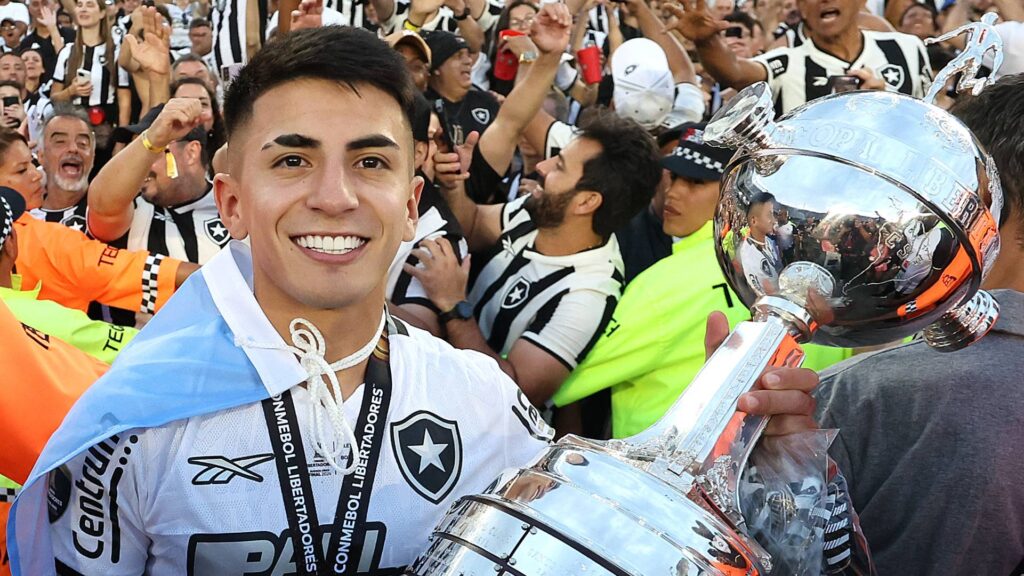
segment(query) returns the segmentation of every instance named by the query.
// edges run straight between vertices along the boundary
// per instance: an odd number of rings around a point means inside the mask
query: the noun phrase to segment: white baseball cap
[[[612,55],[612,73],[614,85],[613,100],[616,113],[621,116],[635,120],[644,127],[650,129],[657,128],[672,110],[675,91],[673,77],[663,50],[652,40],[645,38],[636,38],[623,43]]]

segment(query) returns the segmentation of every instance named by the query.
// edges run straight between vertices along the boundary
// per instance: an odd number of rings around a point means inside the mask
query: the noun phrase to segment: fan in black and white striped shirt
[[[92,128],[85,113],[79,108],[63,105],[56,107],[43,124],[39,155],[46,178],[45,195],[42,207],[31,210],[32,216],[50,222],[57,222],[83,233],[87,233],[86,207],[86,195],[95,157],[96,143]]]
[[[53,93],[62,91],[75,82],[79,70],[87,71],[92,90],[88,97],[74,96],[71,101],[76,105],[89,106],[110,106],[118,104],[117,89],[129,89],[129,77],[127,71],[116,65],[120,44],[119,40],[114,43],[114,56],[108,56],[106,43],[102,43],[96,46],[84,46],[80,66],[74,70],[68,70],[75,44],[68,44],[59,53],[53,75],[54,88]],[[115,64],[107,65],[111,57]],[[118,118],[114,118],[110,121],[116,122]]]
[[[752,59],[738,58],[727,46],[719,33],[728,24],[715,21],[703,0],[688,0],[685,10],[673,4],[667,7],[678,19],[677,28],[685,37],[696,43],[705,70],[723,85],[739,90],[760,81],[767,81],[771,86],[778,114],[783,114],[811,100],[832,93],[832,78],[839,76],[857,76],[861,89],[889,90],[920,97],[927,92],[932,80],[932,74],[926,50],[921,40],[914,36],[893,32],[878,32],[859,29],[858,20],[862,0],[839,0],[827,3],[822,0],[806,0],[800,3],[804,40],[800,46],[777,48]]]
[[[212,191],[212,186],[207,180],[206,132],[200,125],[166,146],[175,159],[178,175],[171,179],[167,174],[165,154],[140,153],[132,147],[143,148],[138,139],[117,155],[98,173],[89,190],[89,228],[94,236],[117,247],[133,250],[144,250],[203,265],[231,239],[219,216]],[[136,125],[126,127],[130,132],[139,133],[147,129],[157,138],[157,123],[166,126],[177,111],[184,109],[198,117],[202,108],[190,98],[175,98],[165,105],[153,109]]]
[[[276,28],[277,13],[268,16],[264,3],[249,4],[249,0],[215,0],[211,5],[211,21],[213,28],[214,41],[212,55],[216,68],[214,72],[219,74],[222,66],[248,62],[247,47],[251,44],[258,47],[260,41]],[[332,10],[340,13],[341,19],[332,23],[340,25],[351,26],[374,30],[377,26],[370,20],[367,10],[372,3],[375,7],[381,0],[324,0],[323,4],[324,10]],[[261,24],[256,39],[249,38],[250,33],[255,31],[246,26],[246,17],[247,11],[255,8],[260,11],[258,20]],[[282,1],[285,13],[289,12]],[[298,1],[289,5],[298,6]]]
[[[662,175],[655,141],[637,124],[607,112],[588,124],[578,136],[556,156],[537,165],[544,187],[505,205],[476,205],[462,193],[449,194],[450,206],[467,232],[470,249],[483,260],[466,296],[450,278],[468,269],[452,263],[453,256],[443,244],[412,252],[421,260],[413,271],[438,309],[449,342],[457,347],[476,350],[492,356],[515,380],[534,404],[544,404],[599,337],[614,308],[623,287],[623,264],[614,232],[648,204]]]

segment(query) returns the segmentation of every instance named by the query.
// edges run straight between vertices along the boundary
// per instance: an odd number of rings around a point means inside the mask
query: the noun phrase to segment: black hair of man
[[[418,91],[414,95],[413,107],[414,111],[412,128],[413,138],[415,142],[427,143],[429,140],[429,127],[432,111],[432,107],[429,101]]]
[[[593,215],[592,227],[595,233],[605,239],[624,226],[652,200],[661,176],[660,154],[653,137],[635,121],[621,117],[608,110],[602,110],[594,115],[590,121],[582,127],[579,137],[598,143],[602,151],[586,162],[583,167],[583,172],[576,186],[576,190],[591,190],[602,195],[602,203]]]
[[[176,59],[172,65],[172,68],[176,69],[181,63],[188,62],[197,62],[202,63],[205,67],[206,64],[201,57],[193,53],[188,53],[182,55]]]
[[[189,24],[189,30],[193,29],[203,27],[212,29],[212,25],[210,21],[204,18],[196,18],[191,20]]]
[[[253,106],[259,97],[278,86],[302,79],[317,79],[346,85],[358,94],[360,85],[369,85],[382,91],[394,99],[402,110],[410,130],[413,122],[413,97],[415,89],[407,72],[403,57],[371,32],[355,27],[326,26],[296,31],[277,41],[268,44],[255,55],[231,84],[224,101],[224,117],[229,138],[252,117]]]
[[[745,12],[737,10],[730,13],[724,17],[724,21],[743,26],[747,31],[748,35],[752,35],[757,21],[749,14]]]
[[[752,211],[763,204],[770,203],[774,204],[776,200],[773,194],[766,192],[758,192],[752,196],[746,209],[746,214],[749,216]]]
[[[0,87],[11,87],[16,89],[20,95],[24,89],[22,84],[14,80],[4,80],[0,82]]]
[[[1024,223],[1024,74],[1007,75],[987,87],[977,97],[962,93],[950,111],[968,127],[992,157],[999,172],[1004,196],[1004,211],[1000,222],[1005,222],[1011,216]]]

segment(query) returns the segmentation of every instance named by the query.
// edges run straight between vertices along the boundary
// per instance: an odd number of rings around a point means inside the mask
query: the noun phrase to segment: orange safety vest
[[[26,212],[14,224],[18,245],[18,254],[15,264],[16,270],[22,277],[23,289],[32,289],[42,282],[39,299],[56,301],[66,307],[87,311],[90,301],[96,301],[109,306],[136,311],[141,310],[144,297],[155,298],[154,310],[158,310],[174,292],[176,274],[181,261],[164,257],[156,270],[149,252],[122,250],[89,238],[81,233],[59,224],[39,221]]]
[[[2,390],[0,390],[0,420],[3,424],[4,447],[0,452],[0,474],[20,484],[25,481],[48,440],[82,393],[108,369],[108,365],[62,341],[18,321],[0,299],[0,364],[4,370]],[[0,502],[0,550],[0,576],[9,574],[6,546],[6,524],[12,501]]]

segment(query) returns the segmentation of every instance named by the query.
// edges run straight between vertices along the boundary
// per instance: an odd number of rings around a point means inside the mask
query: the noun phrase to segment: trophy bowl
[[[923,101],[897,93],[861,92],[833,95],[813,101],[774,122],[770,91],[757,85],[720,112],[704,134],[707,142],[740,149],[726,170],[715,221],[717,255],[731,287],[748,307],[785,300],[809,311],[812,323],[805,334],[816,343],[846,348],[891,343],[930,326],[959,305],[969,306],[999,249],[997,222],[1002,196],[994,166],[969,130],[951,115]],[[990,323],[947,339],[929,333],[929,342],[944,350],[963,347],[988,330]],[[973,306],[994,307],[985,294]]]

